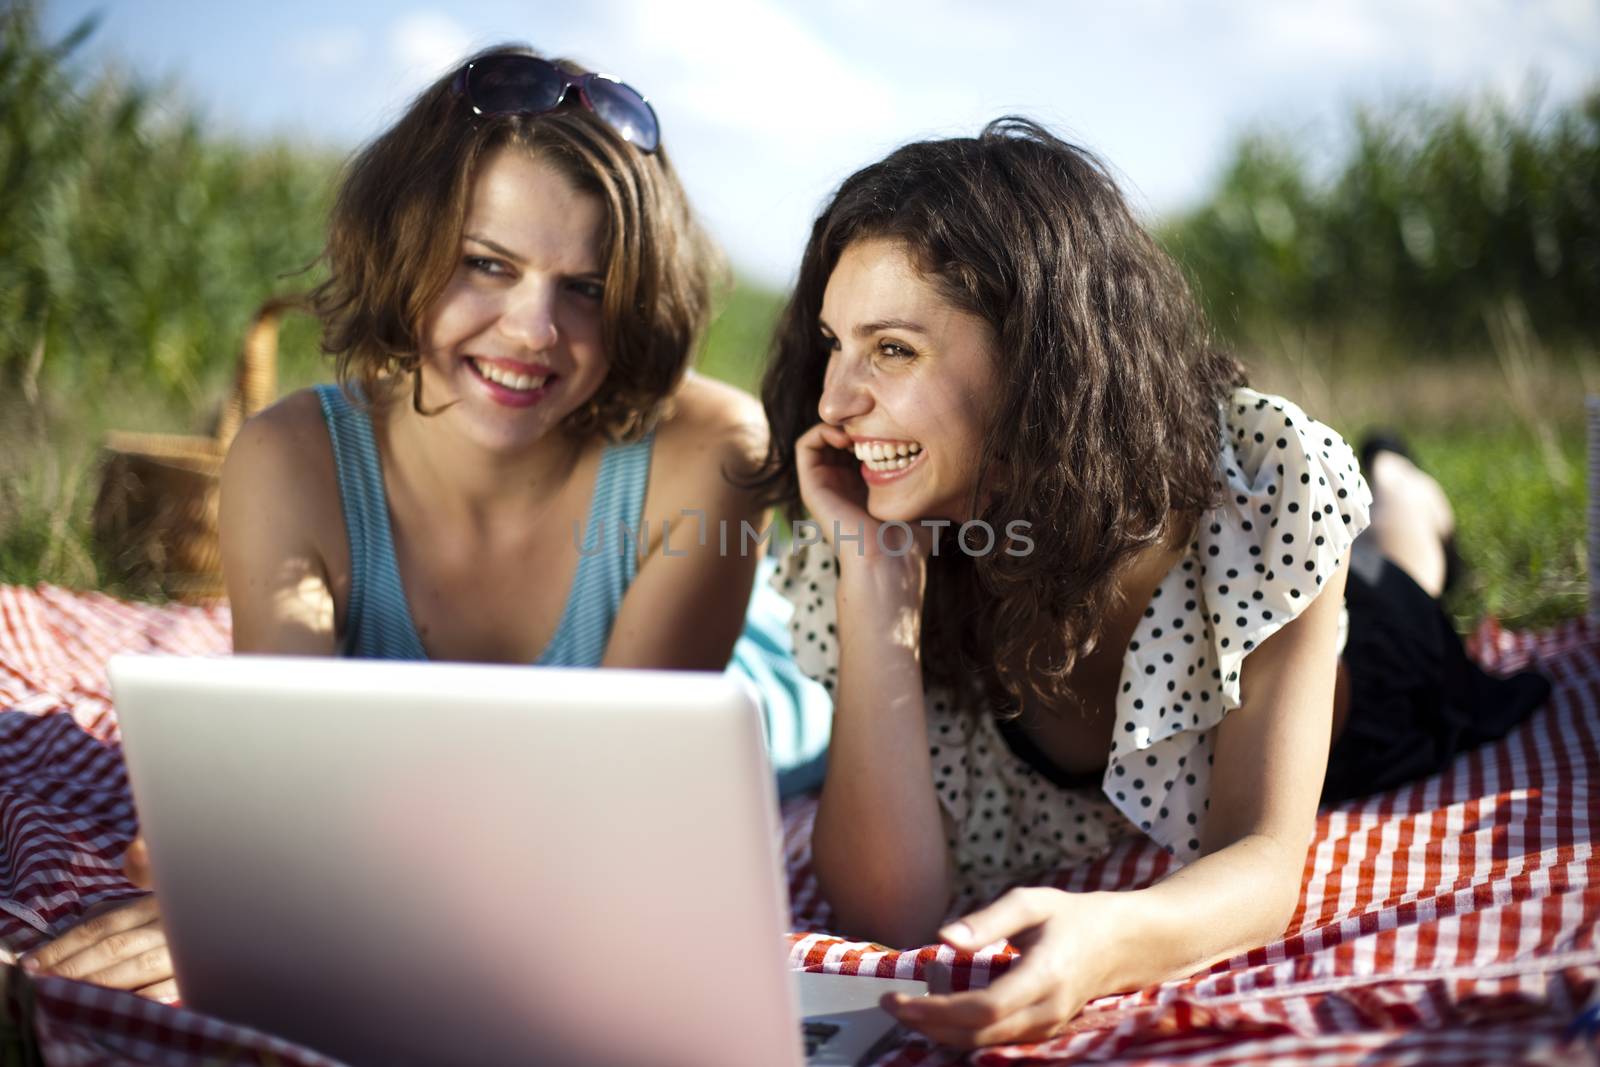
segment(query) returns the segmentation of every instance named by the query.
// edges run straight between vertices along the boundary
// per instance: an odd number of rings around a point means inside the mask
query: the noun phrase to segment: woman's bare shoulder
[[[767,445],[767,426],[760,404],[748,394],[726,383],[691,374],[673,397],[668,412],[657,427],[648,510],[653,514],[677,515],[684,510],[709,513],[725,518],[754,518],[754,492],[748,488],[763,459]]]
[[[247,420],[230,447],[223,473],[223,495],[238,494],[276,498],[308,534],[316,535],[342,519],[332,442],[317,392],[307,388],[287,396]]]
[[[686,458],[693,455],[714,455],[726,461],[755,464],[764,456],[768,437],[767,424],[760,403],[751,395],[732,385],[691,372],[674,395],[668,413],[657,430],[657,447],[665,452]]]
[[[223,570],[233,608],[235,650],[331,654],[343,618],[349,583],[349,551],[331,437],[316,392],[307,390],[292,394],[249,419],[234,438],[223,468],[219,520]]]
[[[281,464],[296,469],[301,475],[314,476],[323,466],[330,475],[334,469],[331,441],[319,398],[314,389],[304,389],[288,395],[249,418],[241,428],[230,447],[228,461],[256,467],[274,468]]]

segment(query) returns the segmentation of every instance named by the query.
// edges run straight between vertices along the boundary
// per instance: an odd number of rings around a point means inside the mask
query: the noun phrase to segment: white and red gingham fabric
[[[1046,1044],[995,1048],[966,1056],[908,1038],[878,1061],[878,1067],[1063,1063],[1254,1065],[1600,1063],[1586,1010],[1600,1004],[1600,886],[1589,827],[1600,818],[1600,635],[1576,621],[1542,634],[1508,634],[1486,625],[1474,641],[1476,655],[1491,668],[1510,670],[1535,658],[1556,681],[1555,699],[1503,742],[1466,754],[1444,775],[1322,813],[1307,864],[1302,901],[1285,938],[1185,980],[1094,1002],[1067,1035]],[[135,894],[117,868],[135,829],[103,667],[110,654],[131,649],[207,655],[228,649],[227,610],[131,605],[98,595],[0,586],[0,845],[0,944],[13,953],[31,949],[99,902]],[[182,1010],[60,979],[35,981],[35,1019],[46,1063],[79,1065],[255,1063],[320,1066],[330,1061],[279,1040]],[[918,978],[935,959],[948,966],[957,989],[982,985],[1005,970],[1010,949],[966,955],[938,947],[898,953],[828,935],[829,916],[809,868],[810,800],[785,807],[786,853],[794,912],[790,959],[796,968]],[[1091,865],[1060,873],[1052,883],[1068,890],[1136,888],[1165,874],[1172,860],[1148,842],[1130,841]],[[681,931],[663,932],[691,964],[705,954],[683,944]]]

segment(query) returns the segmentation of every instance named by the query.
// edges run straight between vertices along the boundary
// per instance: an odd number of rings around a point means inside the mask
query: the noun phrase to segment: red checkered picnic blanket
[[[1600,1062],[1600,1048],[1579,1016],[1600,1003],[1600,893],[1589,825],[1600,818],[1600,634],[1576,621],[1541,634],[1509,634],[1488,625],[1474,639],[1474,653],[1491,669],[1513,670],[1535,658],[1556,681],[1554,700],[1504,741],[1465,755],[1445,774],[1321,813],[1304,877],[1302,901],[1284,938],[1187,979],[1092,1003],[1070,1033],[1047,1044],[986,1049],[964,1061],[984,1065],[1086,1061],[1120,1064],[1475,1064]],[[103,664],[116,651],[215,653],[228,649],[227,610],[130,605],[96,594],[0,586],[0,783],[0,943],[13,952],[32,948],[98,902],[134,894],[117,867],[136,826],[119,755]],[[187,1011],[60,979],[36,981],[35,1018],[47,1064],[327,1063],[297,1046]],[[785,806],[786,852],[793,909],[792,964],[809,969],[919,978],[936,958],[951,968],[957,988],[983,985],[1010,964],[1010,949],[968,955],[937,947],[900,953],[833,937],[810,868],[808,840],[814,804],[805,798]],[[1133,888],[1162,877],[1173,861],[1155,846],[1135,838],[1093,864],[1060,872],[1052,884],[1071,890]],[[909,1038],[879,1061],[879,1067],[960,1063],[964,1056]]]

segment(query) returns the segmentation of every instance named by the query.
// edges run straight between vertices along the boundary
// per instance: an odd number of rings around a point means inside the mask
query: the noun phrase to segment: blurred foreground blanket
[[[1069,1034],[1043,1045],[993,1048],[967,1057],[909,1038],[879,1065],[1056,1063],[1271,1064],[1600,1064],[1592,1010],[1600,1003],[1600,873],[1591,849],[1591,820],[1600,819],[1600,642],[1588,625],[1577,621],[1541,634],[1508,634],[1488,624],[1473,639],[1474,652],[1490,669],[1511,670],[1537,659],[1556,681],[1554,701],[1502,742],[1466,755],[1441,777],[1322,812],[1305,874],[1302,902],[1285,938],[1182,981],[1094,1002]],[[148,607],[52,588],[0,587],[0,943],[12,953],[33,948],[99,902],[137,894],[119,874],[120,856],[135,830],[103,665],[115,651],[217,654],[229,648],[226,608]],[[57,978],[35,982],[35,1017],[46,1064],[325,1064],[328,1060],[284,1042],[183,1010]],[[793,909],[791,960],[796,968],[918,978],[935,958],[953,967],[957,988],[986,984],[1009,964],[1010,950],[960,955],[945,948],[899,953],[827,935],[829,916],[811,874],[808,842],[814,803],[805,797],[785,807],[786,852]],[[1131,888],[1149,883],[1170,870],[1170,857],[1140,839],[1090,865],[1060,873],[1054,884],[1072,890]],[[704,965],[704,953],[688,943],[679,950],[683,967]]]

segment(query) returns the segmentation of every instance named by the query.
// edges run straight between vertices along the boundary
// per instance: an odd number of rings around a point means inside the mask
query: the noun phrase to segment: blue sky
[[[784,285],[791,276],[816,209],[839,180],[909,139],[971,132],[1004,112],[1029,114],[1107,157],[1142,210],[1151,215],[1181,208],[1205,195],[1234,137],[1267,123],[1327,145],[1352,102],[1493,92],[1515,99],[1565,100],[1600,81],[1600,0],[1121,0],[1115,3],[1032,0],[808,0],[589,0],[579,3],[481,1],[457,6],[334,0],[223,4],[188,0],[45,3],[44,26],[55,35],[97,10],[103,22],[82,55],[93,65],[107,60],[146,77],[171,79],[221,129],[351,148],[378,132],[426,82],[477,46],[516,39],[615,74],[650,96],[661,117],[664,138],[700,212],[737,267],[767,284]]]

